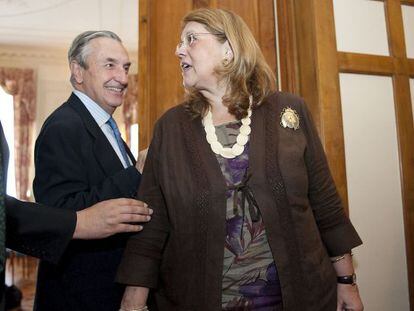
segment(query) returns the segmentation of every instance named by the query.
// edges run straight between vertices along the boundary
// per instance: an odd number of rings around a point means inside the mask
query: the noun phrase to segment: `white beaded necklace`
[[[247,116],[241,120],[242,125],[239,130],[239,133],[236,139],[236,143],[230,148],[224,147],[218,140],[212,118],[211,107],[209,107],[208,111],[202,121],[206,135],[206,139],[210,145],[213,152],[222,156],[225,158],[231,159],[242,154],[244,150],[245,146],[248,141],[251,130],[250,126],[251,122],[252,109],[251,108],[252,98],[250,95],[250,104],[248,110]]]

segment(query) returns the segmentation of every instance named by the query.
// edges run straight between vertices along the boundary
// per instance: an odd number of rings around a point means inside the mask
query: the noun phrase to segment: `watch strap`
[[[352,275],[340,276],[337,277],[337,283],[341,284],[345,284],[354,285],[356,284],[356,276],[354,272]]]

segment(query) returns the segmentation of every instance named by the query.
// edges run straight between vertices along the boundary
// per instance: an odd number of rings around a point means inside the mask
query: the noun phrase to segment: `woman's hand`
[[[131,310],[135,310],[140,309],[145,310],[149,289],[145,287],[129,286],[127,286],[125,290],[123,298],[121,304],[121,310],[125,310],[126,311]]]
[[[362,301],[360,297],[357,285],[345,284],[337,284],[337,311],[349,310],[356,311],[361,311],[364,309],[363,306]]]
[[[337,283],[337,311],[349,310],[356,311],[363,311],[363,306],[362,301],[360,297],[357,285],[355,283],[351,284],[347,284]],[[352,260],[352,256],[349,252],[341,256],[331,257],[331,261],[336,272],[337,276],[353,276],[353,283],[354,281],[354,269]]]

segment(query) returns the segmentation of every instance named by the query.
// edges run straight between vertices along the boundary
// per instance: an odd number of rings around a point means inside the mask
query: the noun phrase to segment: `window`
[[[5,92],[1,86],[0,88],[0,105],[1,109],[0,118],[9,148],[10,153],[8,166],[7,181],[7,187],[6,191],[8,195],[16,197],[15,171],[14,150],[14,116],[13,97]]]
[[[131,151],[135,158],[136,159],[138,159],[139,147],[139,128],[137,123],[135,123],[131,125],[130,130],[130,143]]]

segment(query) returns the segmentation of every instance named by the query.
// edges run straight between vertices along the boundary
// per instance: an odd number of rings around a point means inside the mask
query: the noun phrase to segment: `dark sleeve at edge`
[[[47,207],[39,204],[20,201],[10,196],[6,196],[6,247],[10,248],[19,252],[45,260],[53,263],[57,263],[62,255],[73,236],[77,221],[76,212],[70,210],[66,210]]]

